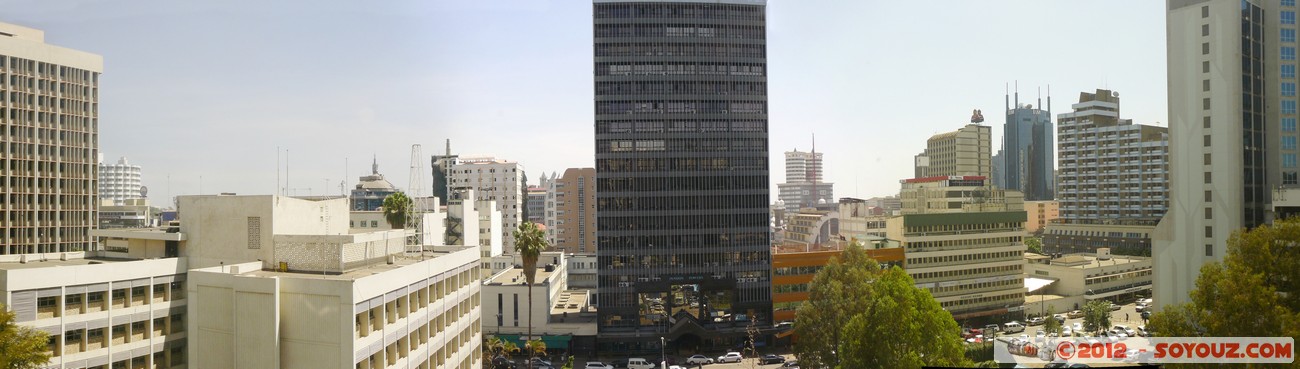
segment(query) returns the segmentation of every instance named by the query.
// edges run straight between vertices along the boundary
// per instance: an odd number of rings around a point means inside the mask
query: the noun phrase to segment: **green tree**
[[[1167,305],[1151,316],[1147,328],[1160,336],[1264,337],[1291,337],[1300,339],[1300,317],[1296,314],[1300,306],[1300,286],[1297,281],[1300,276],[1300,250],[1296,250],[1296,245],[1300,244],[1300,218],[1291,218],[1246,231],[1235,231],[1228,241],[1227,250],[1223,262],[1203,265],[1188,303]],[[1208,367],[1207,365],[1178,365],[1183,368]],[[1300,366],[1299,360],[1290,367]]]
[[[1054,316],[1055,315],[1054,308],[1048,307],[1045,314],[1044,328],[1043,328],[1047,335],[1048,334],[1055,333],[1060,334],[1062,330],[1061,322],[1057,320]]]
[[[527,205],[528,193],[529,184],[528,186],[528,177],[525,171],[520,171],[520,184],[519,188],[523,189],[523,193],[525,196],[524,206],[520,210],[519,220],[520,219],[527,221],[531,215]]]
[[[1029,252],[1040,254],[1044,253],[1043,251],[1041,238],[1037,237],[1024,237],[1024,243],[1027,247]]]
[[[385,198],[382,204],[382,208],[384,212],[384,217],[387,223],[394,229],[401,229],[405,228],[407,216],[412,212],[412,200],[404,193],[399,191],[389,195]]]
[[[534,222],[524,221],[513,234],[516,250],[522,258],[523,271],[528,288],[528,305],[529,309],[528,320],[528,338],[532,337],[532,328],[533,304],[532,287],[535,281],[537,265],[540,254],[549,247],[544,233]],[[532,352],[530,352],[530,362],[529,367],[531,367]]]
[[[28,369],[44,367],[50,360],[51,356],[47,351],[48,335],[44,332],[15,324],[15,314],[0,303],[0,368],[11,369]]]
[[[858,243],[854,243],[820,270],[811,282],[808,300],[797,309],[795,332],[799,337],[795,352],[801,364],[812,367],[835,368],[918,368],[922,366],[958,366],[971,364],[965,357],[957,324],[949,313],[943,309],[927,290],[916,288],[911,277],[898,268],[883,270]]]
[[[1084,316],[1083,328],[1088,332],[1093,334],[1097,334],[1111,327],[1111,317],[1110,302],[1103,300],[1093,300],[1084,305],[1082,309]]]

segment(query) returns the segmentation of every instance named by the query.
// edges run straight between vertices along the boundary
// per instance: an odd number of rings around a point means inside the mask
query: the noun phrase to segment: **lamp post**
[[[662,369],[666,369],[667,367],[666,362],[666,358],[665,337],[661,336],[661,364],[660,368]]]

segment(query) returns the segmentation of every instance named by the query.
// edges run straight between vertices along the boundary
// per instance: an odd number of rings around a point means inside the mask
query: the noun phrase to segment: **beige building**
[[[891,216],[886,214],[885,209],[879,207],[871,206],[871,201],[851,198],[842,198],[839,202],[839,234],[849,241],[856,239],[865,242],[866,240],[884,237],[887,235],[887,219]]]
[[[1020,310],[1025,302],[1026,287],[1024,280],[1024,225],[1026,218],[1022,196],[1018,191],[1002,190],[991,187],[986,177],[979,176],[903,179],[901,195],[903,206],[902,215],[887,220],[888,238],[900,241],[905,250],[905,268],[920,287],[928,289],[944,309],[960,320],[1000,315]]]
[[[477,201],[494,201],[500,212],[502,221],[501,237],[504,253],[514,253],[513,233],[525,219],[521,219],[527,195],[523,177],[523,166],[516,162],[487,157],[479,158],[462,157],[451,167],[448,180],[452,189],[463,188],[474,189],[477,194]],[[455,203],[454,197],[448,204]]]
[[[1108,249],[1103,248],[1094,253],[1077,253],[1054,257],[1027,253],[1026,276],[1046,281],[1046,286],[1034,296],[1028,297],[1026,311],[1032,313],[1039,313],[1048,309],[1060,312],[1077,309],[1092,300],[1107,300],[1121,303],[1129,301],[1140,295],[1150,296],[1152,285],[1152,260],[1148,257],[1110,255]]]
[[[836,245],[841,242],[840,235],[840,224],[839,213],[835,211],[818,210],[810,208],[806,208],[788,217],[788,222],[785,227],[784,238],[784,245],[798,248],[801,247],[808,250],[817,249],[824,245]]]
[[[1039,234],[1050,224],[1059,217],[1060,202],[1056,201],[1025,201],[1025,208],[1027,215],[1027,219],[1025,227],[1028,234]]]
[[[533,336],[544,341],[550,350],[581,355],[594,355],[596,330],[596,309],[590,305],[593,290],[569,288],[569,258],[562,252],[545,252],[540,255],[535,283],[532,287],[533,308],[530,316],[528,305],[529,288],[523,275],[523,270],[517,262],[505,269],[497,270],[482,286],[484,305],[482,309],[485,320],[483,326],[485,333],[523,346],[522,337],[526,337],[531,315]]]
[[[553,190],[554,205],[553,222],[550,218],[546,222],[548,235],[552,235],[552,245],[554,249],[570,253],[596,253],[596,233],[595,168],[570,168],[565,170],[562,176],[551,179],[554,183]],[[548,193],[546,197],[551,198],[552,193]]]
[[[96,226],[95,214],[98,203],[98,124],[99,78],[104,66],[101,56],[45,43],[43,31],[0,22],[0,97],[0,130],[8,133],[0,141],[4,146],[3,173],[0,177],[0,192],[8,196],[0,213],[5,232],[0,232],[0,254],[52,253],[88,250],[95,242],[88,232]]]
[[[927,146],[923,153],[916,156],[915,171],[915,177],[920,178],[940,176],[990,176],[992,171],[991,148],[991,127],[977,124],[969,124],[955,131],[935,135],[927,140]]]

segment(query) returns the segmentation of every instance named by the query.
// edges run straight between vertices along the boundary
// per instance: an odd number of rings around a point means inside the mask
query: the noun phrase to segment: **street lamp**
[[[662,369],[666,369],[667,367],[666,362],[666,358],[665,337],[661,336],[661,364],[660,368]]]

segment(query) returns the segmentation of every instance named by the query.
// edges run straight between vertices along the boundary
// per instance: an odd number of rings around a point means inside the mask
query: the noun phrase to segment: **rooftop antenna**
[[[817,157],[817,153],[815,147],[815,131],[812,134],[812,143],[810,160],[809,165],[809,177],[811,177],[813,198],[811,201],[812,203],[810,207],[816,208],[820,195],[817,188],[817,181],[818,165],[819,161]]]
[[[278,146],[276,147],[277,153],[277,181],[275,191],[277,196],[283,195],[280,193],[280,184],[281,180],[280,175],[280,147]]]
[[[421,236],[419,229],[420,223],[422,217],[422,207],[417,205],[421,198],[423,186],[422,149],[421,144],[414,144],[411,146],[410,161],[410,174],[408,178],[408,192],[409,190],[413,209],[406,218],[405,227],[408,231],[414,231],[414,234],[406,238],[406,245],[418,247],[423,258],[423,252]]]

